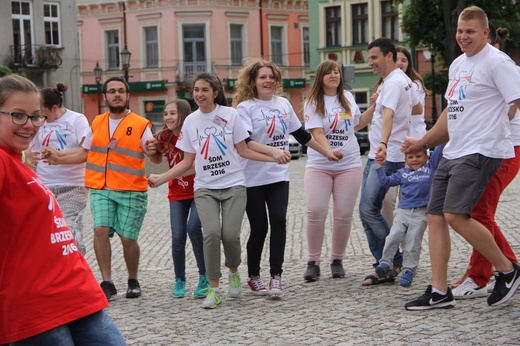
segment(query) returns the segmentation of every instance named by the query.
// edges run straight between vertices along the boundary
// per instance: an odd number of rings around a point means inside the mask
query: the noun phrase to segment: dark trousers
[[[247,200],[246,211],[249,221],[251,230],[247,245],[248,276],[256,276],[260,274],[260,267],[261,257],[269,225],[271,229],[270,242],[270,254],[269,258],[271,274],[281,274],[284,257],[286,238],[286,216],[288,204],[289,192],[289,181],[275,183],[266,185],[247,188]]]

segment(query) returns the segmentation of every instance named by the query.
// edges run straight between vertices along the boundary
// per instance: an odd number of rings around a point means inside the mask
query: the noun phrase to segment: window
[[[393,6],[392,5],[392,1],[381,1],[382,23],[382,36],[387,37],[393,40],[398,40],[398,15]]]
[[[45,41],[46,45],[50,45],[61,46],[60,27],[60,19],[59,4],[55,3],[44,3],[44,19]]]
[[[24,1],[11,1],[12,11],[13,42],[13,57],[16,64],[33,64],[34,54],[32,45],[33,43],[33,33],[32,12],[31,3]]]
[[[107,55],[107,59],[108,63],[107,69],[112,70],[118,70],[120,65],[119,60],[120,53],[119,50],[119,32],[116,30],[106,31]]]
[[[304,27],[302,28],[303,40],[302,38],[303,44],[303,62],[304,66],[309,66],[310,64],[310,52],[309,33],[309,29],[308,27]]]
[[[363,44],[368,43],[368,16],[367,12],[368,10],[368,6],[365,2],[365,4],[354,5],[352,6],[353,36],[353,44]]]
[[[151,68],[158,67],[159,65],[158,33],[157,26],[151,27],[145,27],[144,30],[145,47],[146,61],[146,67]]]
[[[231,65],[241,65],[243,57],[242,38],[242,25],[236,24],[230,24],[230,37],[231,59]]]
[[[282,37],[283,31],[283,27],[279,26],[271,26],[271,61],[277,65],[283,65],[283,42]]]
[[[341,39],[340,35],[341,29],[341,15],[340,6],[334,7],[329,7],[325,9],[326,21],[325,19],[326,25],[326,42],[327,46],[337,46],[341,45]]]
[[[184,64],[184,75],[187,76],[197,74],[202,72],[206,72],[205,34],[205,25],[183,25],[183,32]]]

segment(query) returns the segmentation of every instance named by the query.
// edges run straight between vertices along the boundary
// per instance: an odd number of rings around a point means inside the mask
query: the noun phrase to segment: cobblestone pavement
[[[119,292],[111,302],[108,312],[130,345],[401,345],[481,345],[490,344],[507,345],[520,344],[520,293],[503,307],[489,307],[483,298],[458,301],[455,309],[418,312],[405,311],[403,305],[423,293],[431,275],[427,239],[425,235],[421,264],[411,288],[402,288],[397,283],[366,287],[361,286],[362,279],[371,272],[371,256],[357,210],[354,215],[354,223],[344,262],[347,273],[345,279],[331,279],[328,264],[330,249],[330,217],[328,222],[322,257],[322,278],[315,283],[304,283],[303,276],[306,266],[305,212],[306,208],[303,187],[305,157],[290,163],[291,182],[289,210],[287,218],[288,233],[283,277],[284,297],[278,301],[250,295],[246,284],[247,272],[245,264],[240,267],[244,292],[240,299],[224,298],[221,305],[213,310],[200,309],[201,301],[188,297],[177,300],[171,296],[174,280],[170,240],[169,211],[166,186],[150,190],[148,209],[139,241],[141,248],[140,278],[143,294],[139,299],[125,299],[126,269],[119,240],[112,240],[113,254],[112,258],[113,278]],[[518,215],[520,195],[520,180],[516,179],[502,196],[497,215],[497,219],[517,253],[520,253],[520,237]],[[452,231],[452,251],[449,276],[451,282],[458,280],[465,270],[471,248]],[[90,211],[86,211],[85,228],[88,260],[97,278],[100,276],[92,247],[92,227]],[[188,241],[187,248],[187,290],[190,294],[196,286],[198,277],[195,261]],[[248,221],[244,219],[242,231],[243,261],[246,257],[245,246],[249,231]],[[268,254],[264,250],[262,274],[265,280],[269,275]],[[221,288],[227,291],[227,272],[224,267]]]

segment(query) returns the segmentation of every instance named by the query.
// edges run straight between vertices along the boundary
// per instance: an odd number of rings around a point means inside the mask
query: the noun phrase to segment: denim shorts
[[[500,167],[502,163],[502,159],[489,158],[480,154],[473,154],[454,159],[441,158],[433,180],[428,208],[428,213],[438,215],[443,215],[444,213],[465,214],[471,217],[471,212],[473,208],[479,200],[489,181],[493,177]]]
[[[111,228],[109,234],[111,238],[115,232],[120,236],[133,240],[137,240],[147,209],[147,192],[104,190],[90,189],[90,203],[91,211],[94,221],[94,227],[100,227],[107,226]]]

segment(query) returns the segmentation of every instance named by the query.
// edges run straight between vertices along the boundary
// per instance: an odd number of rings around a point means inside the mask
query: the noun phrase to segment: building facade
[[[189,90],[191,77],[201,72],[209,72],[219,77],[223,83],[227,99],[232,99],[238,71],[250,57],[263,57],[277,63],[284,72],[285,95],[291,102],[295,110],[299,110],[308,85],[306,74],[310,61],[309,46],[308,1],[238,0],[130,0],[118,2],[87,0],[77,0],[77,20],[81,53],[82,94],[85,114],[91,119],[104,110],[98,84],[113,76],[125,76],[125,66],[121,53],[129,51],[131,55],[126,74],[130,85],[132,110],[150,119],[156,127],[162,122],[162,110],[167,101],[174,98],[192,99]],[[103,71],[97,81],[94,70],[97,65]]]
[[[9,67],[13,72],[23,74],[33,81],[40,87],[53,87],[59,82],[64,82],[69,88],[64,95],[64,106],[74,110],[81,110],[80,87],[79,79],[80,73],[79,50],[76,21],[76,5],[74,0],[5,0],[0,2],[0,27],[3,33],[0,37],[0,65]]]

